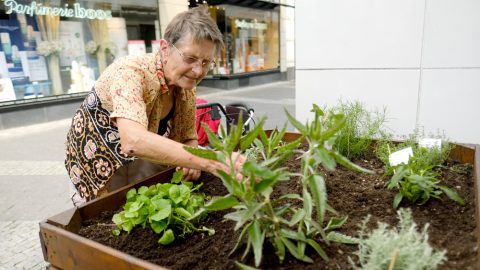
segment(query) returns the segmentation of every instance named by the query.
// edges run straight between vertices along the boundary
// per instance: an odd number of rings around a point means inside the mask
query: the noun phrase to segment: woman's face
[[[164,65],[164,70],[166,81],[169,86],[175,86],[186,89],[192,89],[200,82],[209,71],[213,58],[215,46],[213,42],[206,40],[194,42],[190,39],[185,39],[184,41],[180,41],[175,45],[166,43],[162,44],[162,49],[166,62]]]

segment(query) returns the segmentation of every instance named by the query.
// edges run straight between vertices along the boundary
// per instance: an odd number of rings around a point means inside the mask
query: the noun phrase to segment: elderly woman
[[[89,201],[128,184],[142,179],[164,169],[164,165],[175,166],[184,171],[185,180],[196,180],[200,175],[201,170],[216,174],[217,170],[226,170],[226,166],[218,162],[197,157],[184,150],[184,145],[197,147],[197,136],[195,126],[195,114],[196,86],[216,63],[212,60],[216,51],[223,46],[222,35],[214,22],[204,8],[194,8],[177,15],[166,28],[165,37],[160,42],[160,50],[156,53],[126,57],[111,64],[102,74],[87,97],[73,117],[72,125],[67,135],[65,164],[71,180],[71,198],[75,205]],[[243,156],[238,156],[235,166],[240,170],[245,160]]]

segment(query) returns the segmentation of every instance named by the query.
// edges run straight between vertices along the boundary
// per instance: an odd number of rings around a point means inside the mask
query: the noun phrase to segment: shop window
[[[4,101],[70,94],[90,91],[95,81],[104,69],[117,58],[136,53],[139,51],[152,52],[152,41],[160,39],[158,28],[158,0],[145,0],[132,3],[125,1],[107,0],[75,1],[71,0],[63,1],[58,0],[44,1],[4,0],[0,5],[0,102]],[[135,41],[132,46],[129,41]]]
[[[210,14],[217,23],[224,36],[224,40],[226,48],[218,53],[216,57],[217,68],[212,71],[212,75],[223,75],[244,73],[275,69],[279,68],[279,14],[277,10],[262,10],[250,8],[228,5],[209,6]]]

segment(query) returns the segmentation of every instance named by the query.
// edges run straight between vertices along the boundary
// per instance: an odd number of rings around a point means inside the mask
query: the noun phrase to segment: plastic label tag
[[[442,144],[441,139],[429,138],[423,138],[418,141],[419,146],[429,149],[434,148],[441,149]]]
[[[389,155],[389,161],[391,166],[395,166],[399,164],[408,164],[409,159],[412,155],[413,157],[413,151],[411,147],[408,147],[395,152]]]

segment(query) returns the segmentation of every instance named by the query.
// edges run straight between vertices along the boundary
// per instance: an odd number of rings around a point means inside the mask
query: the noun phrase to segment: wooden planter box
[[[133,187],[147,186],[158,183],[170,181],[174,168],[155,175],[138,183],[127,186],[102,198],[90,202],[80,207],[76,207],[54,216],[40,223],[40,238],[44,259],[51,264],[50,269],[114,269],[118,270],[127,269],[167,269],[162,267],[85,238],[77,234],[83,221],[99,216],[101,212],[118,209],[125,203],[126,193]],[[452,158],[461,162],[473,165],[474,182],[476,206],[476,219],[477,223],[476,230],[477,241],[480,245],[480,210],[478,201],[480,194],[480,145],[456,145],[451,154]],[[288,141],[298,138],[298,134],[290,133],[283,138]]]

